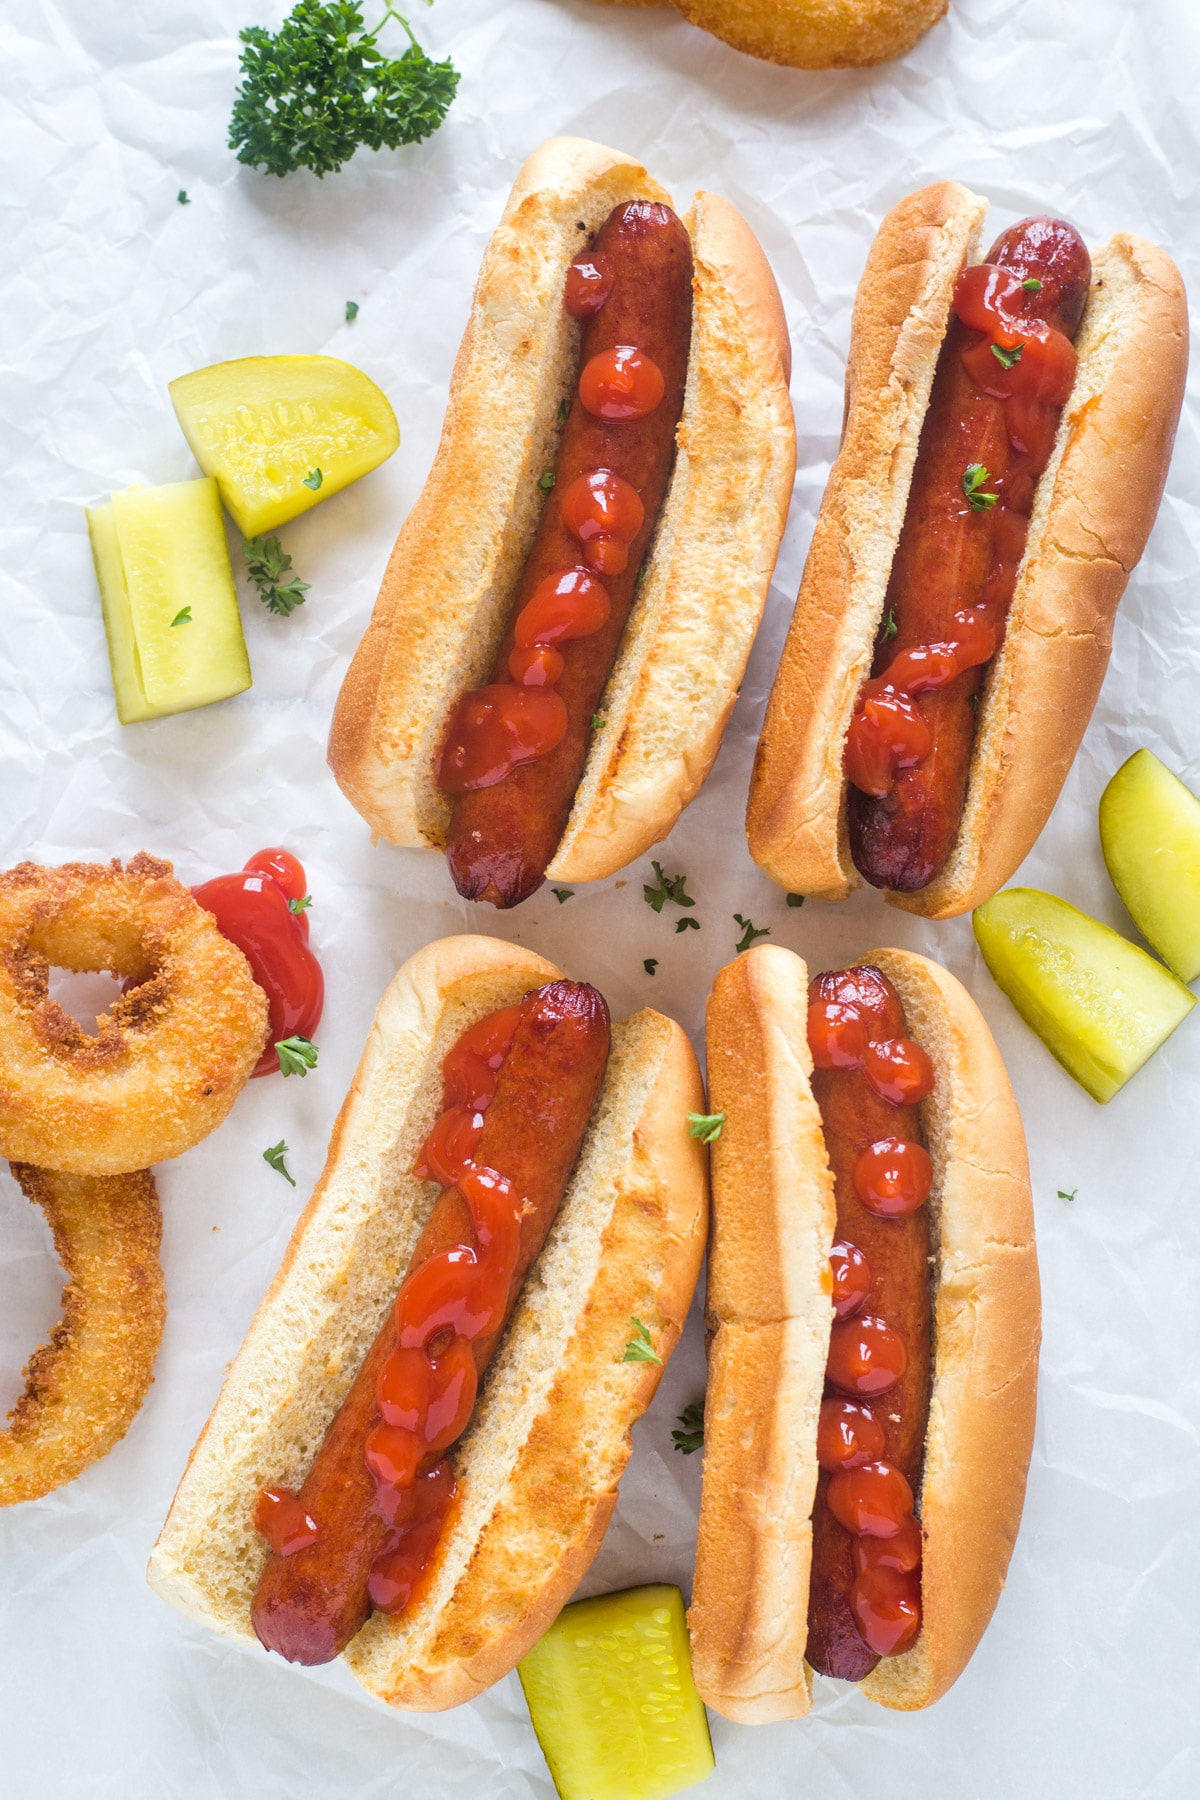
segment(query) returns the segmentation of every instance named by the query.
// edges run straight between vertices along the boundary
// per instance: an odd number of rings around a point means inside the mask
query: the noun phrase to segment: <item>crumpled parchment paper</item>
[[[851,297],[879,217],[912,187],[953,174],[991,196],[995,228],[1035,208],[1066,212],[1094,244],[1125,227],[1163,242],[1197,286],[1200,29],[1192,0],[1133,9],[1123,0],[961,0],[903,63],[872,72],[810,75],[753,63],[662,11],[599,7],[586,0],[442,0],[417,28],[464,73],[447,125],[421,148],[359,157],[337,177],[271,179],[239,167],[224,144],[242,24],[279,22],[284,0],[33,0],[0,20],[1,219],[0,860],[167,854],[187,881],[236,867],[263,843],[287,843],[310,871],[313,937],[329,982],[319,1070],[306,1080],[253,1082],[216,1135],[160,1172],[169,1316],[154,1389],[124,1443],[65,1490],[0,1516],[0,1789],[9,1800],[230,1800],[551,1795],[515,1675],[474,1704],[442,1716],[391,1715],[339,1668],[300,1673],[188,1624],[145,1587],[143,1566],[185,1460],[313,1180],[380,992],[398,963],[434,935],[475,928],[530,944],[603,988],[618,1015],[650,1001],[699,1034],[710,978],[734,951],[737,910],[821,968],[893,941],[940,957],[976,994],[1006,1054],[1029,1131],[1046,1301],[1041,1411],[1024,1524],[997,1616],[958,1687],[926,1715],[894,1716],[825,1681],[809,1721],[754,1730],[714,1721],[716,1796],[1161,1800],[1197,1792],[1200,1584],[1200,1159],[1195,1134],[1200,1018],[1193,1018],[1107,1110],[1094,1106],[1029,1034],[982,969],[966,919],[932,927],[865,896],[794,911],[747,857],[741,822],[753,745],[837,434]],[[640,155],[683,205],[705,185],[744,209],[777,271],[793,334],[800,474],[768,612],[715,773],[659,854],[668,872],[686,871],[702,930],[680,934],[641,900],[649,860],[559,905],[548,889],[510,916],[458,901],[438,856],[373,847],[323,763],[330,709],[400,521],[419,491],[440,430],[447,381],[483,245],[523,156],[554,131],[592,136]],[[284,351],[325,351],[361,365],[392,397],[404,442],[385,468],[282,532],[310,598],[290,620],[269,617],[242,586],[255,687],[236,701],[123,731],[115,716],[82,506],[132,481],[175,481],[196,472],[166,397],[172,376],[223,358]],[[1153,542],[1123,601],[1106,687],[1063,798],[1021,875],[1130,930],[1102,867],[1094,811],[1107,776],[1142,743],[1200,787],[1198,417],[1192,395]],[[658,1578],[689,1584],[701,1460],[672,1452],[674,1416],[704,1388],[699,1312],[637,1437],[618,1512],[586,1591]],[[0,1176],[0,1399],[11,1405],[25,1358],[56,1319],[59,1279],[41,1221]],[[260,1153],[283,1136],[299,1187],[290,1189]]]

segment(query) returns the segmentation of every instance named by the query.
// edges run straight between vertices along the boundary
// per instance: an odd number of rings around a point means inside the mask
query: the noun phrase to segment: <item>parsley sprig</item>
[[[679,1429],[672,1430],[674,1449],[688,1456],[704,1447],[704,1407],[701,1401],[686,1406],[678,1416]]]
[[[279,1143],[264,1150],[263,1158],[271,1167],[282,1175],[294,1188],[297,1184],[283,1161],[289,1147],[283,1139]]]
[[[742,927],[742,935],[736,946],[736,953],[740,954],[749,948],[756,939],[770,935],[770,928],[756,928],[751,920],[736,912],[733,916],[735,922]]]
[[[656,878],[655,884],[643,884],[644,899],[657,913],[661,913],[667,899],[682,907],[689,908],[695,906],[695,899],[686,892],[686,875],[682,873],[671,877],[666,876],[659,861],[653,861],[652,865]]]
[[[998,493],[984,490],[984,484],[991,478],[988,470],[983,464],[971,463],[965,468],[961,482],[962,490],[972,511],[986,511],[995,506],[998,500]]]
[[[274,1047],[278,1056],[280,1073],[284,1076],[295,1074],[305,1077],[309,1070],[317,1067],[318,1049],[309,1039],[299,1035],[295,1035],[275,1043]]]
[[[281,580],[292,568],[291,556],[283,551],[278,537],[273,535],[243,540],[243,551],[249,576],[257,588],[260,599],[269,611],[281,616],[288,616],[303,603],[310,585],[294,576],[288,583]]]
[[[436,63],[420,47],[407,21],[389,3],[375,29],[366,32],[362,12],[354,0],[299,0],[275,34],[255,25],[242,30],[241,75],[230,122],[229,143],[241,162],[281,177],[304,166],[320,177],[340,169],[360,147],[391,148],[424,140],[440,126],[453,100],[460,78],[450,59]],[[378,32],[390,18],[398,22],[410,39],[400,58],[388,58],[377,46]]]
[[[661,1358],[655,1353],[649,1328],[634,1315],[630,1320],[635,1330],[635,1334],[626,1345],[621,1359],[623,1363],[638,1362],[652,1362],[661,1364]]]
[[[724,1112],[708,1115],[692,1112],[686,1114],[689,1136],[706,1144],[714,1141],[720,1136],[725,1120]]]

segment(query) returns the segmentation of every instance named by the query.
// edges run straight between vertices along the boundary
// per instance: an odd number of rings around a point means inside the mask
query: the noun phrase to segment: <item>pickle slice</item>
[[[1110,780],[1100,801],[1099,820],[1102,849],[1111,879],[1137,928],[1181,980],[1188,983],[1200,975],[1200,799],[1156,756],[1144,747],[1128,759]]]
[[[217,480],[224,503],[245,538],[269,533],[377,467],[399,446],[399,429],[387,397],[362,371],[339,359],[314,354],[243,358],[206,367],[170,382],[169,390],[181,427],[202,470]]]
[[[661,1800],[703,1780],[715,1766],[704,1706],[693,1683],[682,1595],[677,1588],[659,1583],[567,1605],[545,1635],[517,1667],[533,1724],[561,1800]]]
[[[1099,1102],[1107,1102],[1175,1029],[1195,1004],[1195,998],[1177,978],[1140,948],[1056,896],[1033,889],[1009,889],[975,909],[972,926],[983,957],[996,982],[1066,1070]]]
[[[216,483],[206,478],[153,488],[135,488],[116,495],[106,504],[87,509],[88,527],[101,600],[118,714],[123,725],[200,707],[245,691],[252,682]]]

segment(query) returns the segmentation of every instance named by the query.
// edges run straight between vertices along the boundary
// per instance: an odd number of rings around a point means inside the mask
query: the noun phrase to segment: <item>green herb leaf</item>
[[[543,493],[547,493],[552,490],[555,485],[556,478],[553,471],[545,471],[538,479],[536,484]]]
[[[296,1182],[284,1164],[284,1158],[288,1148],[284,1139],[277,1144],[263,1151],[263,1158],[271,1167],[284,1176],[287,1181],[295,1188]]]
[[[977,511],[988,510],[996,505],[998,498],[997,493],[984,491],[984,485],[990,477],[987,468],[981,464],[974,463],[967,466],[963,474],[961,483],[963,492],[971,509]]]
[[[803,906],[805,899],[804,895],[792,892],[786,894],[786,905],[790,908],[798,908]]]
[[[1021,284],[1023,289],[1032,293],[1036,293],[1041,291],[1043,284],[1039,278],[1033,277],[1028,277],[1023,280]]]
[[[297,914],[311,907],[312,901],[311,895],[305,895],[299,898],[292,897],[287,900],[288,908],[291,913]]]
[[[672,1437],[675,1450],[688,1455],[700,1450],[704,1444],[704,1407],[702,1401],[687,1405],[678,1416],[678,1422],[680,1429],[672,1430]]]
[[[171,621],[170,629],[181,625],[185,625],[192,622],[192,613],[191,606],[189,605],[182,608]]]
[[[646,958],[643,963],[643,967],[646,973],[651,976],[655,974],[658,964],[658,959],[654,958]]]
[[[659,861],[651,861],[656,878],[656,884],[643,884],[644,899],[657,913],[661,913],[665,902],[669,900],[680,906],[689,908],[695,905],[695,899],[686,893],[686,877],[683,873],[670,877],[665,876]]]
[[[590,729],[597,731],[601,731],[605,729],[608,722],[606,718],[598,714],[592,714],[590,721]]]
[[[742,936],[736,947],[736,953],[740,954],[750,947],[756,939],[770,935],[770,928],[756,928],[751,921],[736,912],[733,916],[736,923],[743,928]]]
[[[353,322],[357,317],[360,310],[360,304],[352,300],[347,300],[345,304],[345,318],[346,322]]]
[[[1068,1202],[1073,1202],[1077,1196],[1078,1188],[1069,1192],[1062,1190],[1057,1190],[1057,1197]]]
[[[574,890],[567,888],[552,888],[551,891],[560,905],[573,896]]]
[[[314,492],[320,489],[323,484],[323,473],[319,467],[310,470],[303,480],[303,484]]]
[[[557,410],[557,415],[559,423],[565,423],[569,415],[569,406],[566,399],[560,399]]]
[[[177,203],[181,205],[187,205],[191,203],[187,191],[181,188],[177,194]]]
[[[687,1114],[689,1136],[706,1144],[715,1141],[721,1134],[725,1118],[724,1112],[707,1115],[693,1112]]]
[[[980,703],[980,694],[977,692],[972,694],[968,697],[970,705],[973,711],[977,711]]]
[[[676,935],[686,930],[700,930],[700,925],[699,921],[693,918],[688,917],[677,920],[675,928]]]
[[[318,1049],[309,1039],[296,1035],[275,1043],[275,1047],[279,1060],[280,1073],[284,1076],[295,1074],[305,1077],[309,1070],[317,1067]]]
[[[650,1331],[644,1323],[634,1316],[630,1320],[635,1329],[635,1334],[626,1345],[621,1361],[626,1363],[633,1362],[652,1362],[661,1364],[661,1358],[654,1352]]]
[[[303,602],[310,585],[296,577],[283,584],[280,578],[293,568],[291,558],[283,551],[278,537],[273,535],[244,540],[242,546],[249,576],[258,590],[260,599],[270,612],[287,617]]]
[[[1009,370],[1021,361],[1023,346],[1019,345],[1010,350],[994,342],[991,346],[991,352],[1004,369]]]
[[[460,76],[449,59],[435,63],[419,46],[407,22],[388,4],[375,31],[365,32],[362,12],[354,0],[299,0],[275,34],[255,25],[242,30],[241,75],[230,122],[229,143],[241,162],[280,177],[304,166],[320,177],[337,170],[363,146],[376,150],[422,141],[440,126],[455,95]],[[388,19],[396,19],[407,35],[410,44],[398,59],[389,59],[376,47],[379,30]]]
[[[885,641],[897,635],[898,629],[894,608],[889,607],[883,622],[883,634]]]

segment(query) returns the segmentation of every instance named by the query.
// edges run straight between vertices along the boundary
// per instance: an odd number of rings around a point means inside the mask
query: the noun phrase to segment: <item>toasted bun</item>
[[[688,1040],[675,1023],[648,1009],[615,1027],[605,1084],[557,1220],[523,1291],[454,1462],[465,1494],[426,1597],[401,1617],[373,1616],[349,1646],[346,1659],[363,1685],[396,1706],[437,1710],[470,1699],[510,1670],[550,1623],[586,1570],[603,1536],[630,1448],[630,1430],[654,1393],[661,1367],[620,1361],[633,1313],[646,1322],[665,1364],[682,1330],[701,1263],[707,1224],[706,1153],[687,1134],[686,1115],[703,1105],[699,1073]],[[193,1453],[149,1565],[150,1584],[188,1615],[254,1644],[249,1608],[268,1552],[252,1521],[257,1493],[266,1483],[300,1484],[391,1303],[439,1189],[408,1173],[440,1107],[440,1059],[467,1025],[559,973],[533,953],[488,938],[463,936],[433,942],[403,965],[382,998],[362,1060],[335,1127],[326,1166]]]
[[[559,401],[572,390],[579,330],[561,307],[563,272],[581,242],[580,223],[593,233],[618,203],[635,198],[670,199],[638,163],[594,143],[564,137],[543,145],[524,166],[484,258],[467,329],[456,362],[441,443],[425,488],[398,538],[367,632],[351,664],[335,710],[328,756],[338,782],[378,836],[411,847],[444,845],[452,805],[436,783],[436,763],[448,718],[461,692],[486,681],[538,523],[538,473],[555,462]],[[701,193],[687,221],[695,257],[693,332],[677,459],[639,591],[603,701],[608,730],[596,734],[551,878],[586,881],[612,874],[668,832],[711,768],[761,614],[790,500],[796,456],[789,395],[790,349],[779,293],[761,250],[745,222],[725,201]]]
[[[671,0],[683,17],[743,52],[778,64],[807,69],[844,68],[874,65],[904,55],[945,12],[947,0]],[[620,0],[623,4],[641,6],[657,5],[660,0]]]
[[[709,1303],[716,1331],[706,1411],[706,1448],[696,1580],[691,1615],[698,1685],[707,1702],[728,1717],[757,1722],[795,1716],[809,1709],[809,1674],[804,1665],[812,1497],[816,1486],[816,1423],[832,1312],[820,1284],[833,1231],[832,1191],[822,1138],[814,1140],[805,1029],[806,977],[803,964],[786,950],[756,949],[719,976],[709,1003],[710,1105],[727,1113],[714,1161],[714,1233],[709,1266]],[[881,1661],[860,1686],[872,1699],[901,1710],[926,1706],[946,1691],[965,1666],[995,1607],[1018,1528],[1033,1437],[1040,1305],[1029,1176],[1022,1127],[1006,1072],[982,1017],[961,985],[942,968],[913,953],[880,949],[861,960],[877,965],[898,989],[910,1032],[933,1059],[938,1081],[921,1117],[933,1164],[935,1356],[923,1482],[918,1505],[924,1539],[922,1632],[910,1653]],[[748,1317],[747,1276],[779,1266],[781,1285]]]
[[[1079,368],[1048,466],[1040,482],[1005,637],[984,690],[965,806],[956,843],[940,876],[918,893],[885,895],[895,905],[934,919],[969,911],[999,889],[1027,855],[1052,810],[1097,699],[1106,669],[1116,608],[1153,525],[1166,477],[1187,371],[1186,295],[1175,264],[1157,247],[1122,233],[1094,255],[1092,290],[1076,342]],[[883,220],[856,298],[848,372],[844,439],[828,483],[758,749],[746,820],[752,856],[774,880],[791,890],[839,900],[861,883],[849,854],[842,756],[858,690],[869,672],[938,353],[949,323],[954,280],[976,246],[986,204],[952,182],[911,195]]]

